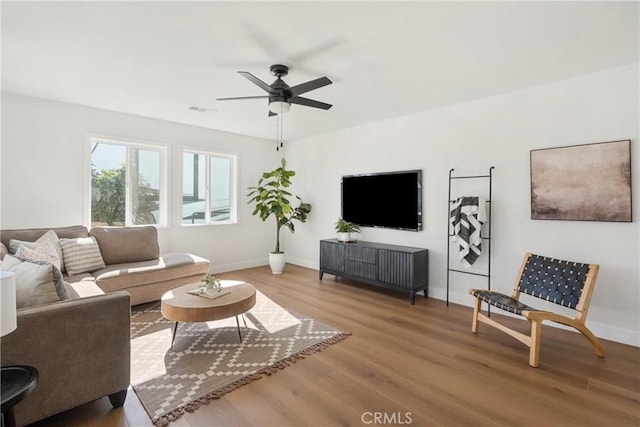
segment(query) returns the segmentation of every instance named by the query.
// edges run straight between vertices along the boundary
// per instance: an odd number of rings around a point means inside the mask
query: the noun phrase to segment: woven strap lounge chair
[[[493,326],[513,337],[530,347],[529,366],[538,367],[542,321],[548,320],[573,327],[583,334],[593,346],[598,356],[604,357],[604,349],[596,337],[585,325],[586,317],[599,268],[598,264],[585,264],[555,259],[527,253],[523,261],[511,296],[488,290],[470,289],[469,293],[476,298],[471,332],[477,333],[478,321]],[[485,315],[480,311],[482,302],[506,311],[522,316],[528,320],[531,326],[531,334],[527,335],[511,329]],[[519,301],[521,292],[575,310],[575,317],[569,317],[555,312],[538,310]]]

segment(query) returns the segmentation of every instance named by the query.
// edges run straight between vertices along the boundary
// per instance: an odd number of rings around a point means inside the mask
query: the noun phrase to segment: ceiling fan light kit
[[[275,100],[271,101],[270,99],[269,105],[269,109],[272,113],[279,114],[283,114],[289,112],[291,105],[290,103],[283,100]]]

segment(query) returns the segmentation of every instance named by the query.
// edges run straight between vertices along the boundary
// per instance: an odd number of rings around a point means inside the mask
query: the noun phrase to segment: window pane
[[[193,153],[183,153],[183,191],[182,214],[182,224],[204,224],[206,207],[205,198],[205,156]]]
[[[131,194],[133,211],[132,225],[160,224],[160,153],[156,151],[137,149],[131,148],[131,173],[132,171]]]
[[[102,143],[93,143],[91,149],[91,176],[92,180],[91,197],[91,226],[105,225],[120,226],[125,225],[125,213],[126,147],[122,146]]]
[[[229,159],[212,157],[210,160],[210,182],[211,218],[211,222],[224,221],[230,220],[230,198],[231,194],[230,187],[230,183],[231,163]]]

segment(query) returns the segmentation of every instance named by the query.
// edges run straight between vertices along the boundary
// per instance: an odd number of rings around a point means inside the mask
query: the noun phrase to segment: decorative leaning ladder
[[[485,277],[487,278],[487,289],[491,290],[491,241],[492,203],[492,194],[493,172],[494,166],[491,166],[487,175],[453,176],[454,168],[450,169],[449,174],[448,201],[448,209],[453,202],[451,192],[452,180],[465,179],[488,179],[488,191],[489,197],[486,201],[488,205],[487,232],[488,236],[481,236],[481,239],[485,241],[487,246],[487,272],[486,274],[451,268],[450,260],[451,246],[451,237],[453,236],[449,219],[450,211],[448,211],[447,218],[448,235],[447,240],[447,270],[446,293],[446,304],[449,305],[450,273],[454,272]]]

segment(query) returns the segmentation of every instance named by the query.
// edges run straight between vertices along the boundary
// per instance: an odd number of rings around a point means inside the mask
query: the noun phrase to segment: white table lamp
[[[0,270],[0,336],[4,336],[17,329],[16,306],[15,273]]]

